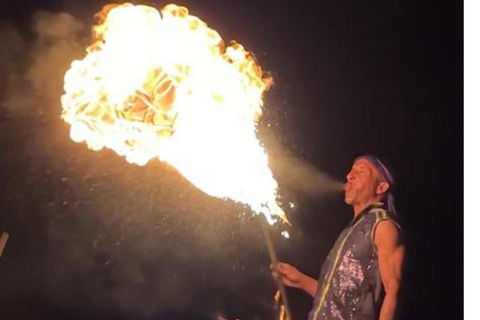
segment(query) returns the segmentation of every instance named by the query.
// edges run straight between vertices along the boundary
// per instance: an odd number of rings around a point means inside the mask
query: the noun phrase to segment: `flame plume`
[[[108,4],[97,15],[99,22],[93,29],[93,43],[88,47],[84,58],[73,62],[65,75],[62,118],[71,125],[70,136],[74,142],[85,142],[90,149],[99,150],[105,147],[111,149],[131,163],[143,166],[153,158],[168,162],[197,187],[211,196],[226,198],[249,205],[255,213],[263,213],[271,224],[279,218],[287,222],[284,212],[277,203],[277,184],[268,165],[268,158],[256,136],[256,126],[262,114],[263,94],[272,85],[272,79],[264,74],[261,68],[241,44],[234,42],[227,46],[217,32],[195,16],[189,15],[187,8],[169,4],[159,11],[149,6],[127,4]]]

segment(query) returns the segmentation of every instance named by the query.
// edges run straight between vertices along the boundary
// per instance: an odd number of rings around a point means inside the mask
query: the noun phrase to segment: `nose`
[[[347,182],[353,180],[354,178],[354,176],[351,170],[347,175],[346,177],[347,181]]]

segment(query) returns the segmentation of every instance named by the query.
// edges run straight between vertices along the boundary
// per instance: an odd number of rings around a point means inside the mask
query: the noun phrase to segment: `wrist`
[[[307,290],[306,289],[308,286],[308,279],[306,275],[302,273],[301,274],[299,280],[299,288],[303,290]]]

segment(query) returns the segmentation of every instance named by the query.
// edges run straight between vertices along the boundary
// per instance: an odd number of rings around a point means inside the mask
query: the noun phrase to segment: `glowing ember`
[[[288,239],[289,237],[290,239],[290,235],[288,231],[285,230],[281,232],[281,234],[283,237]]]
[[[231,199],[248,205],[257,213],[263,213],[272,224],[278,216],[286,222],[285,214],[277,203],[277,185],[268,166],[267,156],[256,137],[256,126],[261,115],[262,96],[272,83],[249,53],[238,42],[226,46],[218,33],[196,17],[189,15],[187,8],[169,4],[159,12],[153,7],[128,4],[108,5],[97,15],[100,21],[94,28],[94,43],[88,47],[86,56],[80,61],[74,61],[65,76],[65,93],[62,97],[63,119],[71,125],[70,137],[76,142],[86,142],[90,149],[99,150],[106,147],[125,157],[128,162],[143,165],[153,158],[170,163],[197,187],[212,196]]]

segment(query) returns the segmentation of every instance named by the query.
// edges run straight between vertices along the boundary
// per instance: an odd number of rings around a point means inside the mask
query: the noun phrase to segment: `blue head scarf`
[[[381,161],[376,157],[372,155],[364,155],[356,158],[354,162],[359,161],[357,160],[363,159],[367,160],[376,170],[382,179],[383,178],[390,186],[387,192],[382,199],[382,200],[386,206],[388,211],[393,215],[397,215],[394,197],[392,193],[392,189],[394,185],[394,180],[393,176],[387,166]]]

